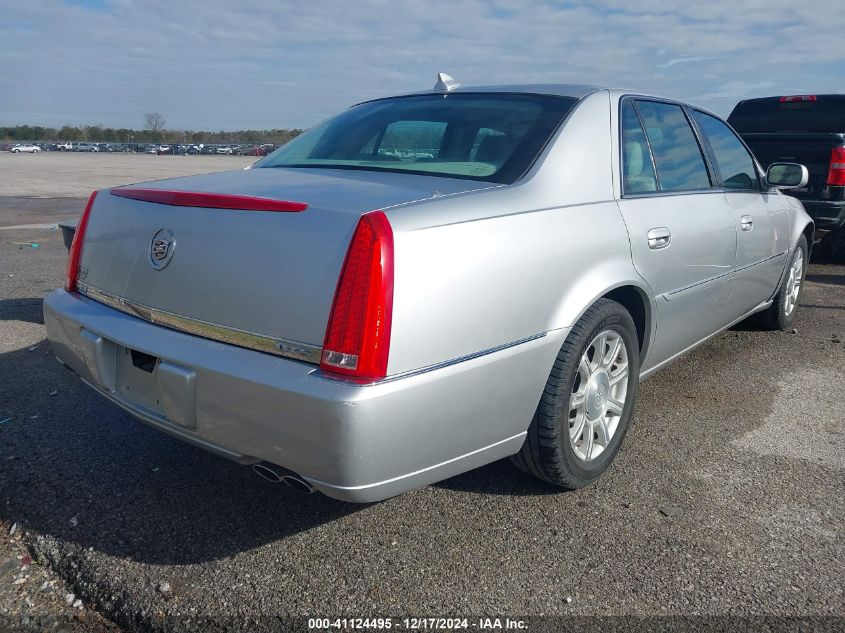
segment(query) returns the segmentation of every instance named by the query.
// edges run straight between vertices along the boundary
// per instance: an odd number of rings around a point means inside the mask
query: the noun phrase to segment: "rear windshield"
[[[782,100],[778,97],[748,100],[738,103],[727,120],[739,133],[795,132],[826,133],[845,133],[845,95],[818,95],[815,100]]]
[[[432,94],[386,99],[360,104],[306,132],[257,163],[254,167],[320,168],[406,172],[510,184],[526,172],[559,124],[576,102],[574,98],[538,95],[457,93],[453,94]]]

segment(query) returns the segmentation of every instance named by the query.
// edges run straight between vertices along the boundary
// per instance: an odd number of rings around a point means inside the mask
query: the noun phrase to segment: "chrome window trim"
[[[671,195],[683,195],[707,193],[719,193],[725,191],[721,188],[721,182],[716,182],[714,168],[710,163],[710,157],[707,149],[703,146],[694,122],[687,112],[688,104],[668,98],[662,98],[630,93],[621,95],[618,100],[617,107],[617,126],[618,152],[620,184],[620,199],[649,197]],[[630,193],[625,193],[623,166],[624,162],[622,142],[622,105],[626,100],[631,100],[651,151],[651,144],[637,106],[637,101],[647,101],[679,106],[691,129],[698,145],[710,183],[710,187],[698,189],[662,191]],[[651,158],[658,186],[660,186],[660,178],[652,151]],[[711,113],[704,111],[707,115]]]
[[[215,324],[150,307],[140,303],[128,300],[80,281],[77,290],[81,295],[122,312],[151,323],[189,334],[290,359],[319,364],[322,352],[322,347],[287,339],[270,337],[243,330]]]
[[[689,195],[716,194],[725,193],[728,191],[737,191],[735,190],[729,190],[708,188],[705,189],[677,191],[651,192],[644,192],[623,194],[620,198],[626,199],[679,196]]]

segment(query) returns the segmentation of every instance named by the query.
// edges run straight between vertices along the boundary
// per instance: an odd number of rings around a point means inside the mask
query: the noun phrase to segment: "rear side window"
[[[728,119],[730,125],[740,133],[804,132],[817,133],[845,133],[845,95],[812,95],[803,97],[775,97],[747,100],[737,104]]]
[[[705,161],[693,131],[681,107],[673,104],[649,101],[637,101],[637,108],[644,125],[646,134],[654,156],[661,191],[684,191],[708,189],[711,185]]]
[[[657,183],[650,151],[641,124],[631,100],[623,101],[621,113],[621,134],[623,161],[623,191],[627,194],[650,192],[657,191]]]
[[[759,190],[759,181],[752,157],[730,128],[721,121],[714,117],[699,111],[693,111],[693,115],[702,132],[706,138],[713,152],[723,185],[726,189]]]

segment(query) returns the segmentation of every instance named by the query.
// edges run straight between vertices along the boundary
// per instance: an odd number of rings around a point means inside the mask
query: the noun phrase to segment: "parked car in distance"
[[[586,486],[610,467],[633,416],[639,382],[723,330],[753,314],[771,328],[790,329],[799,304],[814,225],[798,201],[780,191],[807,185],[805,166],[775,162],[764,177],[747,147],[718,116],[678,101],[591,86],[553,85],[461,88],[443,74],[432,91],[363,102],[301,135],[247,170],[208,174],[104,190],[91,195],[71,247],[65,288],[45,298],[43,319],[56,357],[100,393],[155,428],[246,465],[268,479],[350,501],[373,502],[509,456],[519,468],[549,483],[569,489]]]
[[[17,144],[13,145],[9,151],[13,153],[36,153],[42,151],[40,147],[36,145],[32,144]]]
[[[263,156],[267,153],[265,149],[261,146],[248,146],[247,148],[241,150],[241,154],[245,156]]]
[[[807,185],[790,193],[800,200],[820,231],[840,230],[845,224],[845,94],[778,96],[745,100],[737,103],[727,120],[748,145],[764,168],[775,162],[790,161],[806,165],[810,174]]]
[[[81,152],[99,152],[100,148],[96,144],[84,142],[80,142],[74,146],[74,151]]]
[[[61,142],[57,144],[57,151],[73,151],[73,143],[69,142]]]

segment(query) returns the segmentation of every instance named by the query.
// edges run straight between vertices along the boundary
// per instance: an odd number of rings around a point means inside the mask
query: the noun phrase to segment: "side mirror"
[[[803,187],[807,184],[809,176],[807,168],[803,165],[792,163],[772,163],[768,168],[766,175],[766,181],[768,185],[777,189],[790,189]]]

